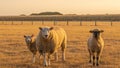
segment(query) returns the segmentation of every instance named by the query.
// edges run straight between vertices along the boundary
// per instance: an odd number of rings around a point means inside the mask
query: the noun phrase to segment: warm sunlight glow
[[[105,13],[112,14],[120,14],[120,0],[0,0],[0,15],[16,15],[25,14],[38,13],[48,11],[56,11],[66,14],[107,14]]]

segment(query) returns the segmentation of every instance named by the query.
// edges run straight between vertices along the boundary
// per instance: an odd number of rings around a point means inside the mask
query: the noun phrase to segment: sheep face
[[[97,29],[93,29],[95,30],[90,30],[90,33],[93,33],[93,36],[96,38],[98,38],[102,32],[105,32],[103,30]]]
[[[29,36],[25,35],[24,36],[25,40],[28,45],[30,45],[32,41],[32,38],[34,35]]]
[[[50,27],[45,27],[43,28],[39,27],[39,28],[41,31],[42,36],[45,40],[46,39],[48,38],[50,34],[50,30],[54,29],[53,28],[53,27],[48,28]]]

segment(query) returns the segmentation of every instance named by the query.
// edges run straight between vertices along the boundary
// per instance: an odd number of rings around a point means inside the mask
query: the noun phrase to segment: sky
[[[83,14],[120,14],[120,0],[0,0],[0,16],[9,15],[18,15],[23,14],[28,15],[32,13],[37,13],[44,12],[48,11],[55,12],[55,11],[60,12],[64,14],[80,14],[78,15]]]

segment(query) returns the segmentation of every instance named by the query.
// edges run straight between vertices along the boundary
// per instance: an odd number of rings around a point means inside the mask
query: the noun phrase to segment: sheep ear
[[[93,31],[91,30],[88,32],[93,33]]]
[[[33,33],[31,36],[32,37],[34,37]]]
[[[100,31],[101,33],[105,31],[103,30]]]
[[[24,35],[24,38],[26,38],[26,35]]]
[[[54,27],[50,27],[50,30],[54,29],[52,28]]]
[[[43,28],[39,27],[40,30],[43,30],[41,29]]]

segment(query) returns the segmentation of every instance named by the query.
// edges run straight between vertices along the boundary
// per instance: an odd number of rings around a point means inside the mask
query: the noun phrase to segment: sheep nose
[[[45,35],[46,38],[48,35]]]

